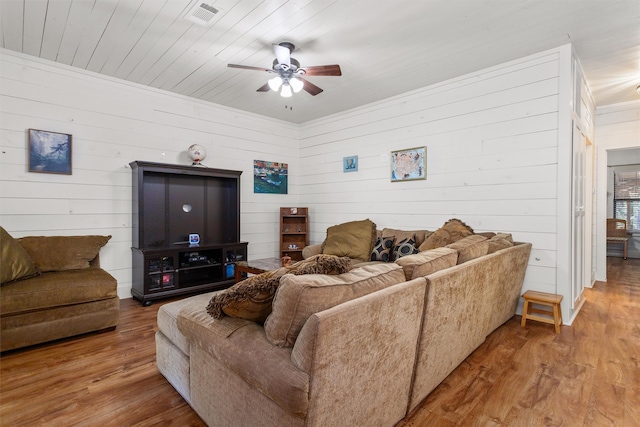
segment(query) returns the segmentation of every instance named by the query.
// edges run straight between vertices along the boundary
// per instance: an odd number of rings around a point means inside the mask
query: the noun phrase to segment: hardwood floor
[[[552,325],[529,321],[525,330],[520,327],[520,317],[516,316],[497,330],[430,395],[417,410],[399,423],[397,427],[439,426],[640,426],[640,259],[608,258],[608,283],[598,282],[593,288],[585,290],[586,302],[572,326],[563,326],[560,336],[555,334]],[[203,422],[156,370],[154,335],[156,329],[155,318],[160,303],[145,308],[131,299],[121,301],[121,320],[115,331],[83,336],[6,353],[0,359],[0,426],[204,426]]]

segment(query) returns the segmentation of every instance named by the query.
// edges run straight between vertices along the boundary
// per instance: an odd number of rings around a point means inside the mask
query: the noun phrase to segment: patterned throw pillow
[[[404,256],[420,253],[415,243],[415,240],[410,238],[406,238],[401,241],[393,248],[392,257],[393,260],[396,260]]]
[[[371,256],[370,261],[379,261],[388,262],[392,261],[391,256],[391,252],[394,248],[395,236],[390,236],[386,237],[378,237],[374,246]]]

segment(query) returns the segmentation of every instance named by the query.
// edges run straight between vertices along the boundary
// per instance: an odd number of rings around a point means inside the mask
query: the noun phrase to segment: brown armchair
[[[613,218],[608,218],[607,221],[607,240],[606,238],[607,245],[612,244],[623,244],[623,259],[627,260],[628,250],[628,244],[627,229],[626,220]]]

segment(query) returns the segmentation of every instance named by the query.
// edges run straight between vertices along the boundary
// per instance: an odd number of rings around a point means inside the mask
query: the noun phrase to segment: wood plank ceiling
[[[137,83],[295,123],[301,123],[376,101],[530,54],[572,43],[582,63],[598,106],[640,99],[634,88],[640,83],[640,0],[427,0],[421,1],[331,0],[0,0],[0,47]],[[260,93],[255,91],[271,77],[268,73],[228,68],[228,63],[270,68],[274,57],[272,44],[290,40],[297,48],[293,56],[303,65],[340,64],[343,75],[339,77],[308,77],[309,81],[323,88],[324,92],[314,97],[304,92],[285,99],[274,92]],[[194,6],[206,2],[219,10],[208,26],[202,26],[184,18]]]

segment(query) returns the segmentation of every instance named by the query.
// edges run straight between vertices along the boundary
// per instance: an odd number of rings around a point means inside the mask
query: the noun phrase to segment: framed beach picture
[[[286,163],[257,160],[254,160],[254,193],[261,193],[284,194],[288,194],[288,164]]]
[[[72,135],[35,129],[29,129],[28,138],[28,172],[63,174],[72,175]]]
[[[426,147],[417,147],[408,149],[393,151],[391,153],[391,182],[426,179]]]
[[[344,157],[343,160],[343,172],[354,172],[358,170],[358,156],[350,156],[348,157]]]

